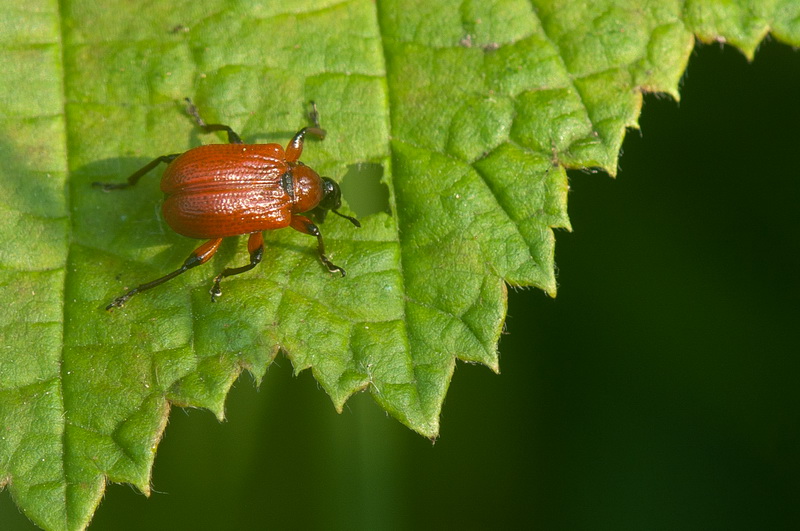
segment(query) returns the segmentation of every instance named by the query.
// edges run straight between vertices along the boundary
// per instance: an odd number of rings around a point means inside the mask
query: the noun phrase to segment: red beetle
[[[311,114],[316,126],[304,128],[297,132],[284,150],[280,144],[244,144],[239,136],[228,125],[206,124],[191,101],[187,98],[189,112],[205,132],[226,131],[229,143],[199,146],[181,154],[164,155],[152,161],[131,175],[125,183],[92,183],[105,190],[120,189],[135,185],[142,177],[162,162],[168,164],[161,181],[161,189],[166,196],[162,209],[165,220],[176,233],[193,238],[208,240],[191,254],[180,268],[158,279],[142,284],[113,300],[105,309],[121,308],[133,295],[157,286],[209,260],[216,252],[225,237],[249,234],[248,247],[250,263],[240,267],[224,269],[214,280],[210,293],[212,302],[221,294],[220,283],[223,278],[245,272],[255,267],[262,260],[264,247],[262,231],[289,227],[317,238],[320,260],[332,272],[346,273],[341,267],[335,265],[326,257],[322,236],[318,227],[307,217],[300,214],[314,212],[322,220],[329,209],[360,227],[359,221],[336,211],[341,205],[341,191],[336,182],[318,174],[300,161],[305,135],[311,134],[324,139],[326,133],[319,125],[315,106]]]

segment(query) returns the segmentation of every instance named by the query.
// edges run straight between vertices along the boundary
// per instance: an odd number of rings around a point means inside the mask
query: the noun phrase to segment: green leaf
[[[766,33],[800,46],[800,5],[793,1],[594,2],[454,1],[178,1],[142,9],[126,1],[57,3],[38,0],[19,8],[0,6],[0,122],[0,198],[0,281],[5,297],[0,314],[0,481],[32,520],[45,529],[80,529],[88,524],[108,481],[127,482],[148,494],[152,462],[172,404],[208,408],[222,419],[226,392],[244,368],[260,379],[278,351],[284,352],[297,372],[309,368],[339,411],[351,394],[365,389],[394,417],[426,437],[437,437],[441,407],[457,360],[481,363],[498,372],[497,342],[506,311],[506,284],[537,287],[555,296],[553,228],[568,228],[566,168],[600,168],[613,176],[625,129],[637,126],[643,90],[675,96],[696,35],[705,41],[731,42],[750,58]],[[343,280],[320,266],[310,237],[291,231],[269,232],[264,263],[250,273],[224,280],[222,300],[209,303],[210,280],[224,266],[248,263],[242,242],[227,241],[211,262],[133,300],[122,310],[106,314],[102,306],[129,287],[175,270],[199,243],[174,234],[160,217],[157,172],[135,189],[106,193],[91,187],[93,181],[121,180],[153,158],[222,139],[201,135],[182,109],[185,96],[192,96],[209,122],[228,123],[249,142],[285,142],[306,123],[307,101],[317,101],[328,138],[306,144],[303,161],[320,172],[341,179],[348,211],[361,217],[362,230],[332,216],[322,227],[330,257],[349,271]]]

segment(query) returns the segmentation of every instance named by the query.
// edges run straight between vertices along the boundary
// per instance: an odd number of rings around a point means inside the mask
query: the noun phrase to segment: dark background
[[[111,485],[93,523],[92,530],[305,528],[310,529],[508,528],[525,524],[542,529],[630,530],[679,529],[795,529],[800,521],[800,225],[798,159],[800,145],[800,52],[766,41],[751,65],[734,49],[702,45],[695,50],[683,85],[681,102],[646,95],[639,131],[629,131],[616,181],[602,174],[572,173],[569,209],[575,233],[557,232],[560,295],[553,301],[537,290],[511,291],[507,332],[500,342],[502,376],[481,367],[459,364],[444,408],[441,438],[434,445],[384,415],[366,394],[355,396],[340,417],[308,371],[293,379],[289,362],[279,357],[258,391],[247,374],[236,384],[227,404],[228,421],[220,424],[206,411],[174,409],[156,461],[150,500],[128,486]],[[0,530],[32,529],[4,492],[0,497]]]

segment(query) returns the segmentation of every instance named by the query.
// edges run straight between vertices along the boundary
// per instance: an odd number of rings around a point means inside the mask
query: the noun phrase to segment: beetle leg
[[[302,153],[305,136],[307,134],[311,134],[320,138],[320,139],[324,139],[327,134],[325,130],[318,127],[305,127],[297,132],[287,146],[285,152],[287,162],[294,162],[298,161]]]
[[[106,310],[110,310],[114,308],[121,308],[132,296],[155,287],[172,279],[192,268],[207,262],[217,251],[222,241],[222,237],[208,241],[199,247],[188,257],[180,268],[164,276],[157,279],[140,285],[132,289],[123,295],[116,298],[106,306]]]
[[[226,268],[220,274],[215,277],[213,285],[210,291],[212,302],[216,302],[216,298],[221,296],[220,281],[226,277],[243,273],[252,269],[262,261],[264,249],[263,240],[263,234],[260,232],[250,234],[248,242],[248,250],[250,254],[250,263],[244,266],[233,268]]]
[[[234,144],[242,144],[243,142],[238,134],[232,130],[231,126],[220,124],[207,124],[201,117],[197,108],[188,97],[184,99],[188,104],[187,111],[195,120],[198,125],[207,133],[218,131],[223,131],[227,132],[228,138],[228,142]]]
[[[293,216],[289,226],[300,232],[311,235],[316,237],[318,241],[318,252],[321,260],[330,272],[340,272],[343,278],[346,274],[344,269],[332,263],[325,254],[325,250],[322,236],[318,227],[308,218],[304,216]]]
[[[134,186],[140,179],[143,176],[153,169],[160,163],[170,163],[181,154],[171,154],[158,157],[128,177],[125,183],[109,183],[93,182],[92,186],[101,188],[106,191],[117,189],[122,189]]]
[[[315,101],[310,101],[311,109],[309,113],[309,117],[312,122],[316,128],[320,128],[319,113]]]

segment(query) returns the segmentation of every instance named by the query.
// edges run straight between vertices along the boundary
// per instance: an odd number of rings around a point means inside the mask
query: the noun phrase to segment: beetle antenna
[[[352,222],[355,226],[360,228],[361,224],[356,218],[345,215],[341,213],[336,210],[332,210],[332,213],[333,212],[339,216],[344,218]]]

